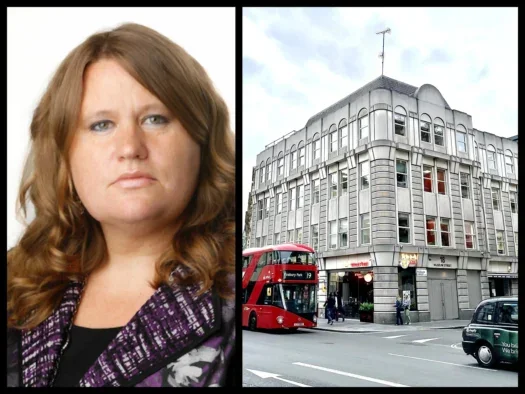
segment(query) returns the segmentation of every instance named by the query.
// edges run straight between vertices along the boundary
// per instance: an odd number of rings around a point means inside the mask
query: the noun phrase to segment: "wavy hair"
[[[151,285],[156,288],[173,280],[183,285],[201,283],[201,293],[213,286],[222,297],[229,298],[233,296],[232,276],[235,264],[235,165],[234,138],[230,126],[228,109],[202,66],[182,48],[161,34],[142,25],[127,23],[112,30],[94,34],[69,53],[57,70],[34,112],[30,128],[31,138],[31,149],[24,167],[17,203],[17,212],[27,218],[27,204],[30,199],[35,210],[35,218],[27,226],[17,245],[8,252],[7,304],[8,327],[26,329],[34,327],[47,318],[58,305],[70,281],[82,281],[106,256],[106,243],[99,223],[87,213],[82,212],[71,177],[68,153],[79,116],[83,89],[83,78],[87,66],[101,59],[114,59],[142,85],[156,96],[178,119],[201,148],[201,166],[197,187],[191,200],[179,218],[182,224],[169,247],[156,262],[156,275]],[[173,272],[185,272],[170,277]]]

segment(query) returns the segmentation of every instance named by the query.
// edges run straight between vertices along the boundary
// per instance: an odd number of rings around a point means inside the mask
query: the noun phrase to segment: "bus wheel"
[[[249,329],[253,331],[255,331],[257,328],[257,317],[255,312],[253,312],[250,314],[249,321]]]

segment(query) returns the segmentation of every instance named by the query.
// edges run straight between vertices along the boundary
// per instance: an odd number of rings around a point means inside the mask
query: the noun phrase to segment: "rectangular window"
[[[504,231],[496,231],[497,245],[497,253],[501,255],[505,254],[505,248]]]
[[[337,136],[338,132],[336,131],[335,131],[330,134],[331,148],[331,152],[333,152],[337,151],[338,144],[338,140]]]
[[[420,128],[421,132],[421,140],[424,142],[431,143],[430,128],[430,124],[429,122],[421,121],[420,124],[421,124]]]
[[[300,243],[302,243],[302,228],[298,228],[300,229],[296,229],[296,233],[295,242]]]
[[[435,144],[437,145],[444,146],[444,127],[439,125],[434,125],[434,130]]]
[[[269,197],[265,197],[264,200],[264,218],[268,218],[269,217],[270,199]]]
[[[398,213],[398,225],[399,239],[399,243],[410,243],[410,224],[409,219],[410,215],[407,213]]]
[[[460,177],[461,195],[463,199],[470,199],[470,187],[469,174],[467,173],[460,172]]]
[[[340,196],[342,196],[348,193],[348,174],[346,169],[344,170],[340,170],[339,173],[340,194]]]
[[[366,115],[359,119],[359,137],[360,139],[367,138],[368,136],[368,115]]]
[[[505,160],[506,172],[507,174],[511,174],[514,172],[513,169],[513,160],[512,156],[508,155],[505,155]]]
[[[330,234],[329,241],[329,247],[330,249],[334,249],[337,248],[337,224],[335,220],[329,222],[329,228],[330,232],[328,233]]]
[[[440,221],[440,228],[441,242],[441,246],[445,247],[449,247],[450,245],[450,232],[449,219],[441,218]]]
[[[305,148],[303,147],[302,146],[299,150],[299,161],[298,165],[301,166],[305,165]]]
[[[364,190],[369,188],[369,173],[370,171],[369,166],[369,162],[365,161],[361,163],[360,162],[359,167],[361,180],[360,185],[361,183],[361,190]]]
[[[264,203],[262,198],[258,200],[257,209],[257,220],[262,220],[263,216],[263,205]]]
[[[259,182],[260,185],[264,183],[265,176],[264,169],[265,169],[264,165],[261,165],[260,170],[259,168],[259,173],[260,177]]]
[[[511,212],[517,214],[518,212],[517,205],[516,200],[517,202],[517,197],[516,192],[510,192],[509,194],[510,202]]]
[[[304,187],[305,186],[302,185],[298,186],[297,207],[298,208],[302,208],[304,205]]]
[[[275,233],[274,236],[274,244],[276,245],[280,243],[280,233]]]
[[[269,182],[271,181],[271,164],[267,164],[266,169],[266,181]]]
[[[370,244],[370,218],[369,213],[367,213],[361,215],[361,224],[360,228],[361,234],[361,244]]]
[[[278,159],[278,176],[283,175],[284,165],[284,159],[285,158],[281,157],[279,158]]]
[[[436,218],[427,216],[426,219],[426,225],[427,241],[427,245],[435,246],[436,244]]]
[[[456,131],[457,148],[459,152],[466,152],[466,134],[462,132]]]
[[[515,255],[518,256],[518,232],[515,232],[514,235],[515,251]]]
[[[337,191],[338,187],[337,182],[337,173],[335,172],[331,174],[330,175],[330,198],[334,198],[337,197]]]
[[[339,222],[339,247],[347,247],[348,245],[348,219],[346,218],[344,219],[340,219]]]
[[[498,211],[500,210],[500,204],[499,193],[499,189],[494,187],[492,187],[491,190],[492,190],[491,195],[492,193],[493,210]]]
[[[493,152],[489,150],[487,150],[487,154],[488,168],[492,170],[496,170],[496,163],[495,152]]]
[[[469,249],[475,249],[476,247],[476,238],[475,234],[474,223],[472,222],[465,221],[464,223],[465,235],[465,240],[466,248]]]
[[[315,204],[320,202],[320,181],[321,180],[317,179],[313,181],[313,203]]]
[[[437,185],[438,193],[444,195],[446,195],[446,169],[438,168],[437,169]]]
[[[276,194],[277,202],[277,213],[281,213],[282,211],[282,192]]]
[[[429,166],[423,166],[423,175],[424,191],[426,192],[430,192],[430,194],[433,190],[433,167]]]
[[[348,126],[343,126],[345,127],[340,128],[341,138],[341,147],[343,147],[347,146],[348,140]]]
[[[266,244],[267,237],[265,236],[262,237],[261,246],[265,246]]]
[[[397,187],[408,188],[408,176],[407,161],[399,159],[396,159],[396,171],[397,183]]]
[[[297,152],[296,150],[292,152],[291,157],[291,168],[294,169],[296,168],[297,164]]]
[[[405,136],[405,125],[406,117],[403,115],[395,113],[394,115],[395,127],[395,134],[398,135]]]
[[[318,140],[315,140],[313,144],[314,144],[314,159],[319,159],[320,157],[321,140],[320,139],[316,139]]]
[[[318,225],[316,225],[318,224],[312,225],[311,246],[316,252],[318,250],[319,246],[319,236]]]
[[[290,193],[289,202],[290,202],[289,206],[289,210],[293,211],[294,210],[296,209],[296,189],[295,187],[290,189]]]
[[[288,242],[293,243],[294,241],[294,230],[289,230],[288,233]]]

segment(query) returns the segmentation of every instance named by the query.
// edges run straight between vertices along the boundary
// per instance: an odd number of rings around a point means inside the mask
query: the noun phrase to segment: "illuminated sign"
[[[313,271],[283,271],[283,280],[314,280],[315,278],[315,272]]]
[[[417,264],[418,259],[418,255],[414,253],[400,253],[400,261],[399,263],[401,267],[405,269],[409,267],[415,267]]]
[[[352,268],[367,267],[371,266],[371,262],[369,261],[363,261],[361,262],[354,262],[350,263],[350,267]]]

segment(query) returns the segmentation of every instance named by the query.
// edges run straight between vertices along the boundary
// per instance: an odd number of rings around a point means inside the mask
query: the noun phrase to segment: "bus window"
[[[267,285],[264,286],[260,294],[259,298],[257,302],[258,305],[272,305],[273,295],[273,285]]]
[[[247,303],[251,295],[254,288],[256,282],[254,281],[250,281],[245,289],[244,288],[243,295],[243,303]]]
[[[261,255],[257,263],[257,267],[258,269],[264,267],[266,265],[267,259],[267,253],[265,253]]]
[[[252,256],[250,255],[251,256],[247,256],[243,257],[243,264],[242,268],[245,269],[249,266],[250,262],[251,262]]]
[[[311,265],[315,265],[315,257],[313,253],[306,252],[302,252],[292,251],[294,252],[286,251],[281,251],[281,257],[283,264],[294,264]]]

